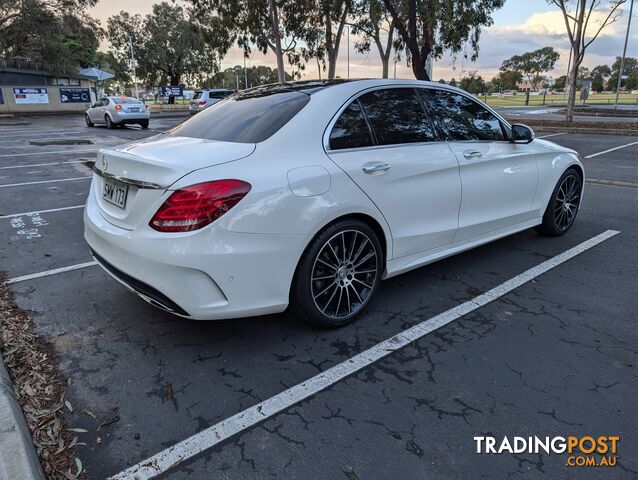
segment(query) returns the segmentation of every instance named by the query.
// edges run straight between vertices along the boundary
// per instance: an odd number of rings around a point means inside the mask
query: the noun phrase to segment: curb
[[[628,136],[638,136],[638,130],[606,129],[585,128],[573,127],[543,126],[528,125],[536,132],[544,132],[579,133],[584,134],[605,135]]]
[[[21,408],[15,395],[9,375],[0,356],[0,480],[41,480],[45,479],[34,445]]]

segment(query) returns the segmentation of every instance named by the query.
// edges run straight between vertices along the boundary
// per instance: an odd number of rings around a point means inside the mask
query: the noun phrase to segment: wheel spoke
[[[358,231],[357,233],[355,230],[354,235],[352,242],[350,255],[348,256],[347,263],[350,263],[352,260],[353,262],[352,255],[353,255],[355,251],[357,238],[358,236]]]
[[[319,277],[313,277],[312,280],[315,281],[325,280],[331,278],[335,279],[335,275],[333,274],[331,275],[327,275]]]
[[[330,243],[329,241],[327,244],[334,257],[337,262],[338,265],[341,261],[337,255],[334,249]]]
[[[324,264],[330,268],[331,268],[336,271],[338,268],[338,266],[333,266],[335,265],[330,264],[319,258],[316,260]]]
[[[346,285],[346,288],[344,289],[346,293],[346,297],[348,310],[348,315],[352,314],[351,313],[351,303],[349,291],[348,287]]]
[[[345,235],[345,231],[341,233],[342,247],[342,261],[345,262],[346,262],[347,258],[346,257]]]
[[[330,297],[322,310],[321,308],[322,313],[325,313],[326,310],[333,299],[336,293],[339,288],[335,281],[334,283],[334,287],[335,287]]]
[[[354,285],[355,284],[350,284],[349,287],[353,287],[352,288],[358,299],[361,305],[362,303],[363,305],[363,300],[361,298]]]
[[[319,293],[315,295],[314,294],[314,299],[316,299],[322,295],[324,293],[331,287],[334,285],[336,285],[336,282],[331,282],[330,284]]]
[[[372,251],[366,255],[364,256],[362,260],[361,260],[356,264],[354,266],[355,269],[364,263],[371,258],[375,256],[376,256],[376,252]]]
[[[354,279],[353,277],[353,282],[357,282],[365,286],[366,288],[371,289],[372,289],[373,285],[370,285],[360,280],[355,277]]]
[[[339,296],[337,306],[335,313],[335,317],[339,317],[339,311],[343,294],[343,289],[341,288],[339,288]]]

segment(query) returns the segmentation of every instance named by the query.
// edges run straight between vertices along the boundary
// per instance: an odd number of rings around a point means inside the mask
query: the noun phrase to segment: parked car
[[[277,313],[292,305],[301,316],[319,325],[339,327],[363,313],[382,280],[531,227],[546,235],[562,235],[572,227],[580,205],[585,174],[577,152],[535,137],[528,126],[512,124],[463,90],[432,82],[393,80],[303,82],[255,88],[240,92],[154,139],[99,150],[93,180],[84,215],[86,239],[97,262],[116,279],[150,303],[172,313],[194,319],[216,319]]]
[[[205,89],[203,90],[199,90],[195,92],[189,105],[189,113],[193,115],[203,110],[225,98],[233,94],[235,91],[224,89]]]
[[[85,113],[85,119],[88,127],[92,127],[98,124],[104,124],[110,129],[119,126],[129,124],[138,124],[144,129],[148,128],[150,119],[150,108],[142,103],[138,99],[124,96],[111,96],[102,98],[92,105]]]

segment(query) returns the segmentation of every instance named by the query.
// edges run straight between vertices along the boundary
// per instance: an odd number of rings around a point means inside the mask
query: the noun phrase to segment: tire
[[[85,114],[85,119],[87,127],[94,127],[94,123],[93,123],[88,115],[89,114]]]
[[[582,180],[578,172],[573,168],[568,168],[560,178],[552,194],[548,205],[544,214],[542,224],[534,228],[538,233],[548,236],[559,236],[565,234],[572,226],[576,218],[580,204],[582,193]]]
[[[112,129],[116,127],[117,126],[111,119],[109,115],[105,115],[105,118],[106,126],[108,129]]]
[[[333,328],[342,326],[351,322],[362,313],[377,289],[383,272],[384,258],[381,242],[373,229],[367,224],[358,220],[343,220],[329,226],[317,234],[308,246],[301,258],[296,271],[291,291],[291,306],[304,318],[311,323],[323,327]]]
[[[149,126],[149,121],[147,120],[143,120],[145,121],[141,121],[139,124],[142,129],[147,129]]]

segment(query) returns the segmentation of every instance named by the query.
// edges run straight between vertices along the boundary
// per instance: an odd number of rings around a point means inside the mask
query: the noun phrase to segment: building
[[[78,112],[86,110],[90,105],[96,101],[96,79],[92,77],[78,73],[59,76],[49,73],[44,65],[19,59],[4,60],[0,58],[0,113],[51,113]]]

